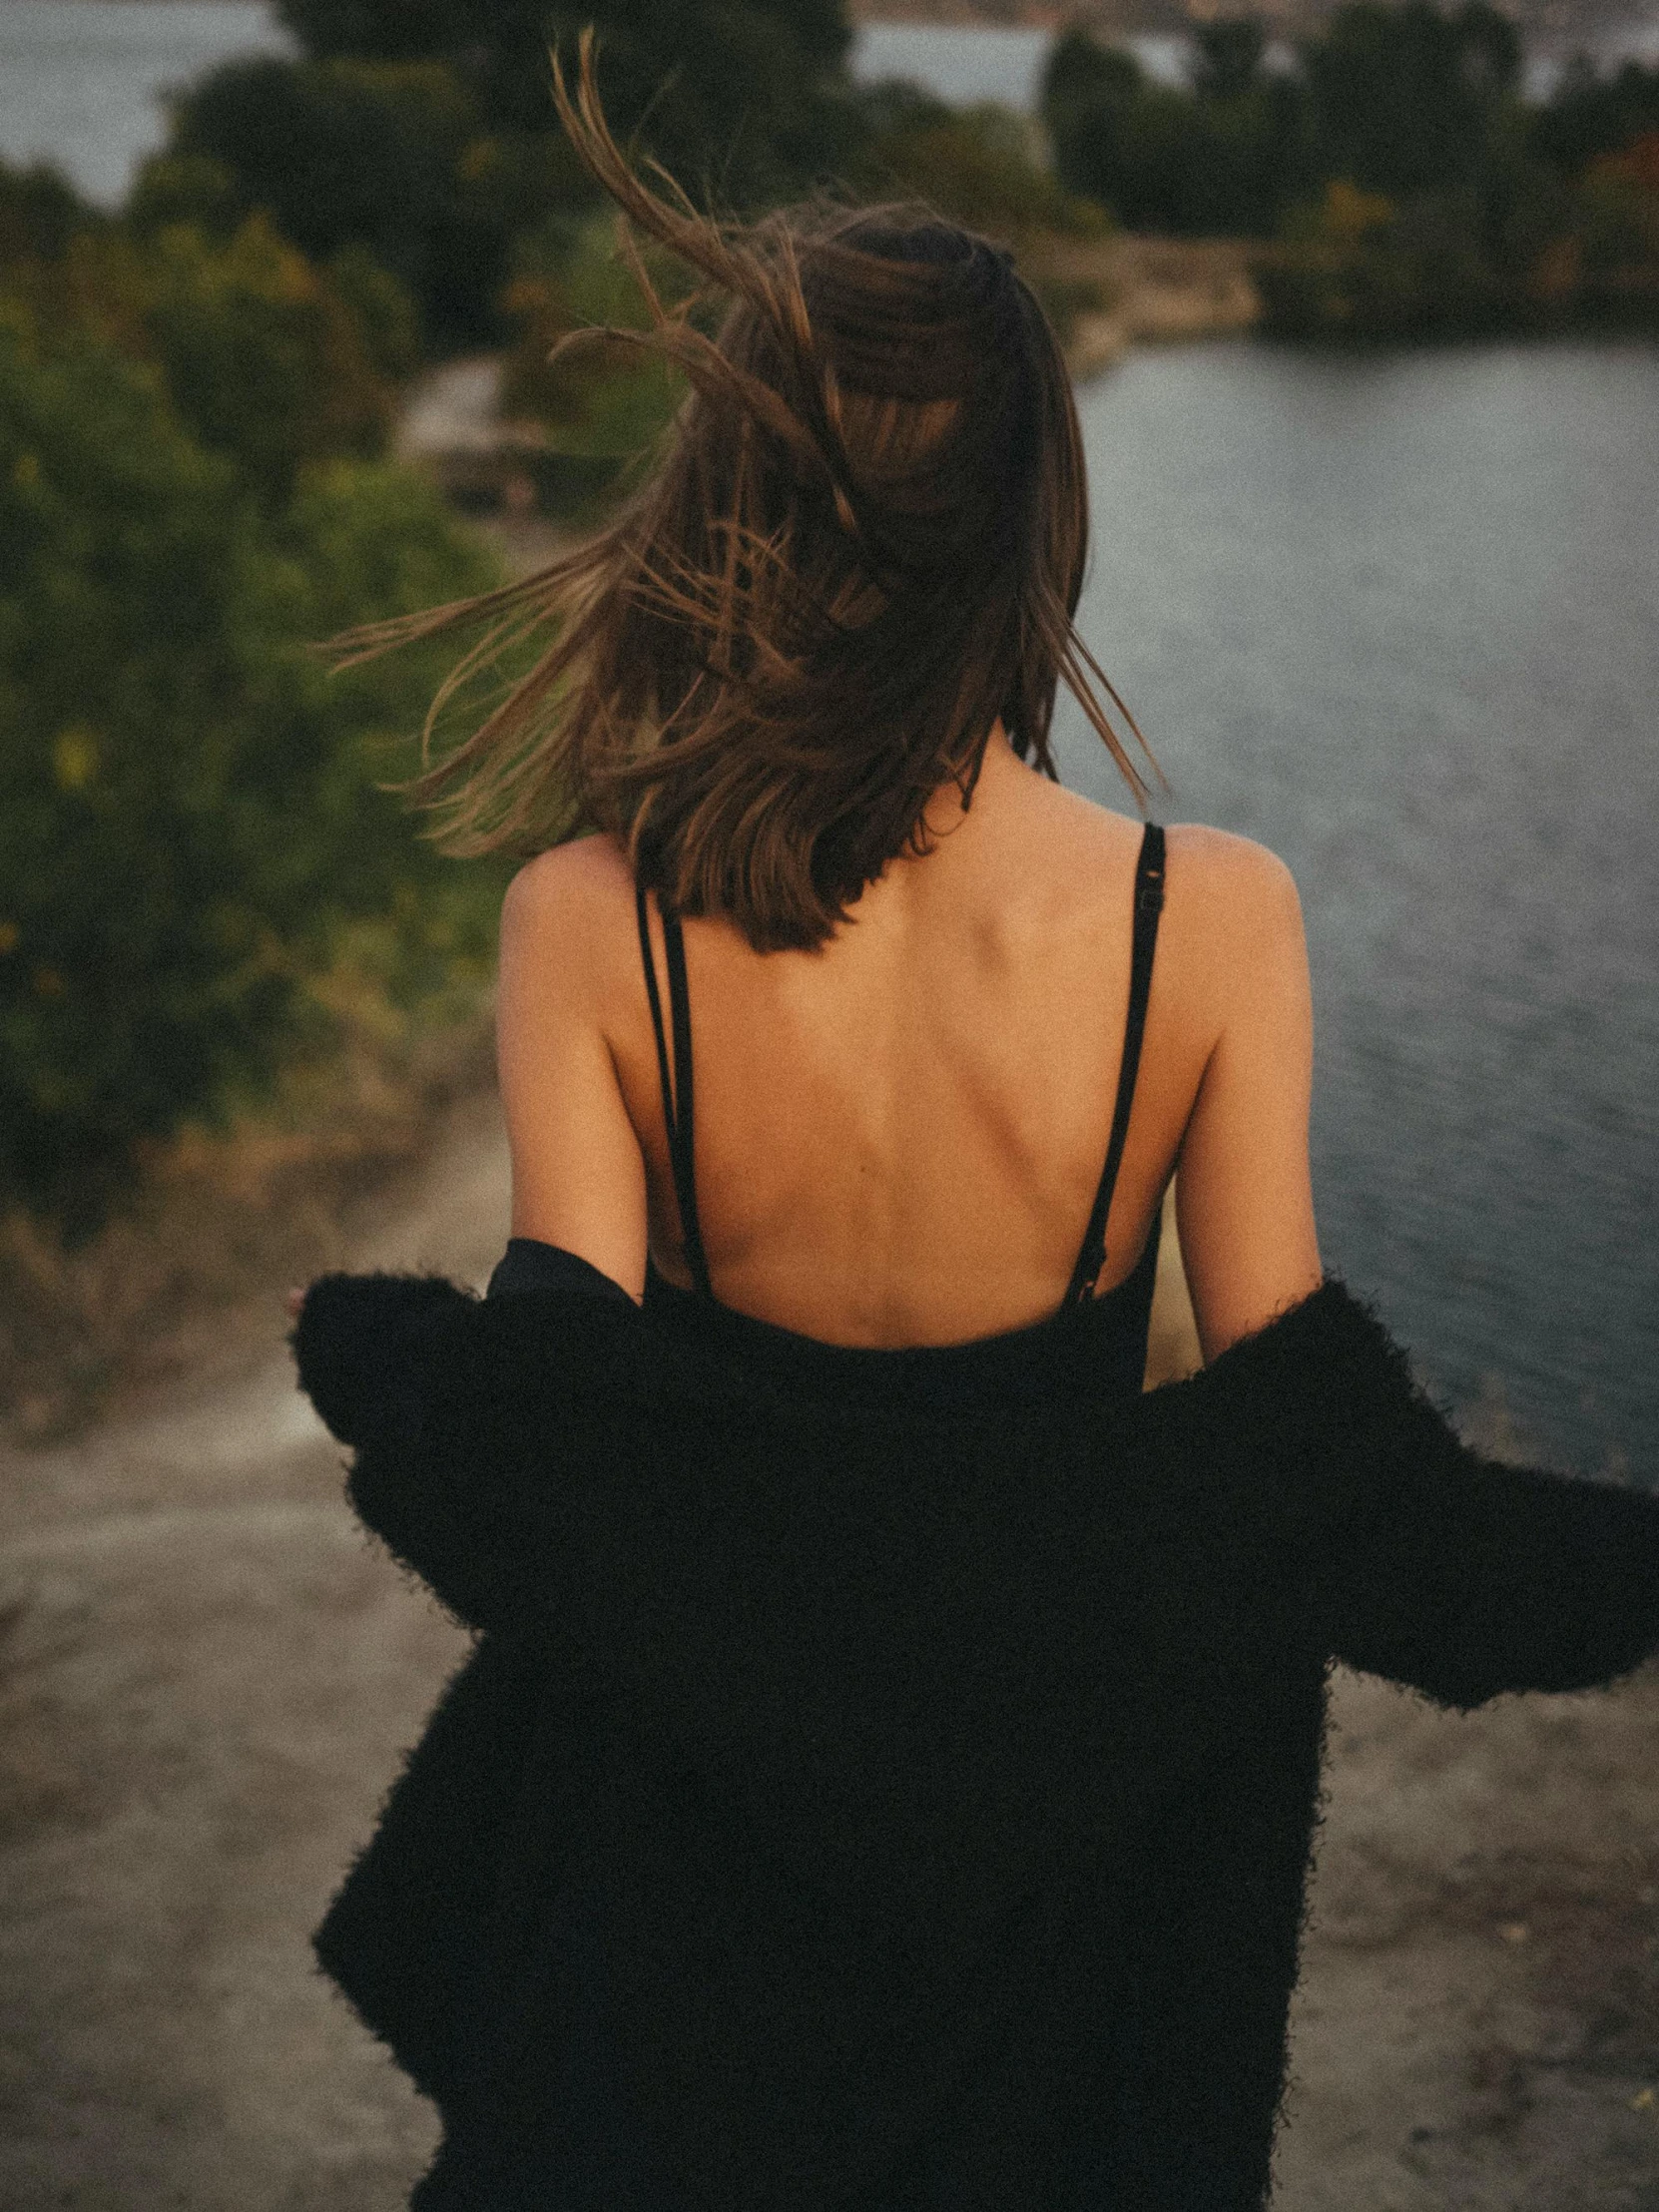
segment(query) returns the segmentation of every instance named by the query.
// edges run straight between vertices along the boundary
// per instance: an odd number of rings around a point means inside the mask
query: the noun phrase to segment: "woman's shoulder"
[[[503,908],[504,921],[511,926],[543,927],[574,920],[599,908],[608,911],[624,905],[633,910],[634,882],[625,853],[615,839],[601,832],[575,838],[537,853],[519,868],[508,885]]]
[[[1243,835],[1202,824],[1177,824],[1166,829],[1168,874],[1172,884],[1179,878],[1182,896],[1200,915],[1224,925],[1248,918],[1271,922],[1301,911],[1295,877],[1286,862],[1269,847]]]
[[[502,963],[520,965],[562,991],[575,987],[596,1006],[602,1005],[610,987],[622,979],[618,970],[631,958],[637,964],[633,877],[623,850],[610,835],[592,834],[546,849],[525,862],[512,877],[503,900],[500,935]]]
[[[527,939],[547,947],[556,941],[591,938],[596,928],[604,938],[613,934],[618,918],[625,915],[631,931],[634,923],[634,880],[625,852],[612,836],[595,832],[538,852],[518,869],[508,885],[502,906],[502,940]]]
[[[1300,906],[1294,875],[1283,859],[1264,844],[1243,835],[1198,822],[1166,825],[1166,926],[1179,925],[1210,932],[1281,930],[1293,919],[1300,934]],[[1050,807],[1065,811],[1071,829],[1104,864],[1132,865],[1143,835],[1144,824],[1063,788],[1050,786],[1043,795]]]
[[[1167,830],[1166,890],[1161,929],[1161,954],[1186,969],[1200,995],[1221,1015],[1238,1012],[1253,996],[1306,976],[1307,954],[1300,898],[1292,871],[1279,855],[1251,838],[1201,824],[1179,824]]]
[[[1265,1029],[1307,1002],[1310,990],[1308,954],[1300,899],[1292,871],[1280,856],[1253,839],[1200,824],[1181,824],[1169,828],[1164,906],[1160,926],[1158,958],[1164,1007],[1213,1045],[1223,1037]]]

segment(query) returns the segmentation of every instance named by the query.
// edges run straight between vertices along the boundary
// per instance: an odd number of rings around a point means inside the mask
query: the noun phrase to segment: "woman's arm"
[[[646,1181],[640,1145],[626,1107],[602,1020],[618,950],[634,944],[632,889],[620,858],[606,840],[591,838],[538,855],[515,876],[503,904],[497,1008],[497,1062],[512,1157],[512,1235],[559,1246],[592,1264],[638,1299],[643,1295],[647,1245]]]
[[[1309,1159],[1313,1034],[1310,981],[1300,905],[1293,877],[1281,861],[1258,844],[1217,831],[1182,830],[1172,856],[1169,906],[1185,908],[1183,941],[1214,1037],[1178,1156],[1176,1198],[1181,1247],[1204,1356],[1207,1362],[1316,1290],[1323,1278],[1315,1226]]]

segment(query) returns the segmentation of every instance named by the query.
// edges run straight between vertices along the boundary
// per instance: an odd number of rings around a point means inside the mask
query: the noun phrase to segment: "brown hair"
[[[920,206],[794,208],[745,227],[702,217],[664,171],[650,190],[619,153],[597,104],[591,31],[584,34],[574,103],[554,55],[554,100],[578,156],[637,229],[692,267],[704,287],[671,309],[662,303],[626,224],[622,241],[653,319],[649,331],[572,334],[652,346],[680,367],[690,386],[659,463],[600,532],[530,577],[483,597],[349,634],[337,642],[345,661],[470,621],[490,625],[437,694],[425,737],[459,687],[551,626],[553,640],[470,737],[407,786],[417,803],[440,810],[439,838],[452,851],[537,850],[590,828],[615,834],[641,878],[679,912],[727,914],[757,949],[818,946],[894,855],[926,851],[925,802],[949,778],[969,801],[997,718],[1018,754],[1055,777],[1048,735],[1058,681],[1067,683],[1141,803],[1148,791],[1094,693],[1092,677],[1141,735],[1072,625],[1088,550],[1084,457],[1068,377],[1052,326],[1005,252]],[[715,336],[698,329],[693,310],[713,287],[731,302]]]

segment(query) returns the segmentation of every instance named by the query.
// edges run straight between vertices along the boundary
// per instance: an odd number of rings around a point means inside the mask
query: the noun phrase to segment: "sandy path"
[[[432,2118],[310,1967],[305,1938],[463,1641],[359,1536],[339,1500],[338,1455],[294,1392],[284,1355],[211,1397],[180,1399],[57,1449],[0,1455],[0,2206],[245,2212],[392,2212],[429,2152]],[[1300,2087],[1282,2154],[1281,2212],[1659,2211],[1659,2025],[1653,2001],[1659,1923],[1659,1676],[1651,1672],[1610,1697],[1515,1700],[1463,1722],[1353,1676],[1339,1681],[1328,1818],[1294,2051]],[[454,1130],[422,1191],[362,1261],[430,1266],[480,1281],[505,1235],[504,1160],[492,1113],[476,1108]]]

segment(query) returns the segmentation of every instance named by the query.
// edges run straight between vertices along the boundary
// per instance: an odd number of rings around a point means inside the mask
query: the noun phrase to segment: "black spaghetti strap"
[[[675,1148],[675,1117],[672,1085],[653,948],[651,942],[647,896],[643,886],[636,886],[636,905],[642,962],[654,1031],[665,1123],[672,1158]]]
[[[1164,901],[1165,837],[1161,826],[1146,824],[1134,881],[1133,927],[1129,1005],[1115,1106],[1104,1167],[1081,1248],[1066,1295],[1067,1305],[1090,1298],[1105,1260],[1105,1231],[1128,1130],[1143,1039],[1159,919]]]
[[[696,1205],[693,1133],[693,1077],[689,1001],[680,921],[661,905],[668,970],[674,1056],[672,1076],[650,932],[647,896],[644,886],[636,886],[636,903],[642,958],[655,1038],[665,1122],[685,1253],[698,1296],[713,1299]]]
[[[680,918],[664,909],[665,948],[667,956],[677,1100],[675,1128],[678,1141],[676,1180],[686,1258],[699,1294],[707,1300],[713,1297],[704,1249],[695,1193],[694,1072],[688,986]]]

